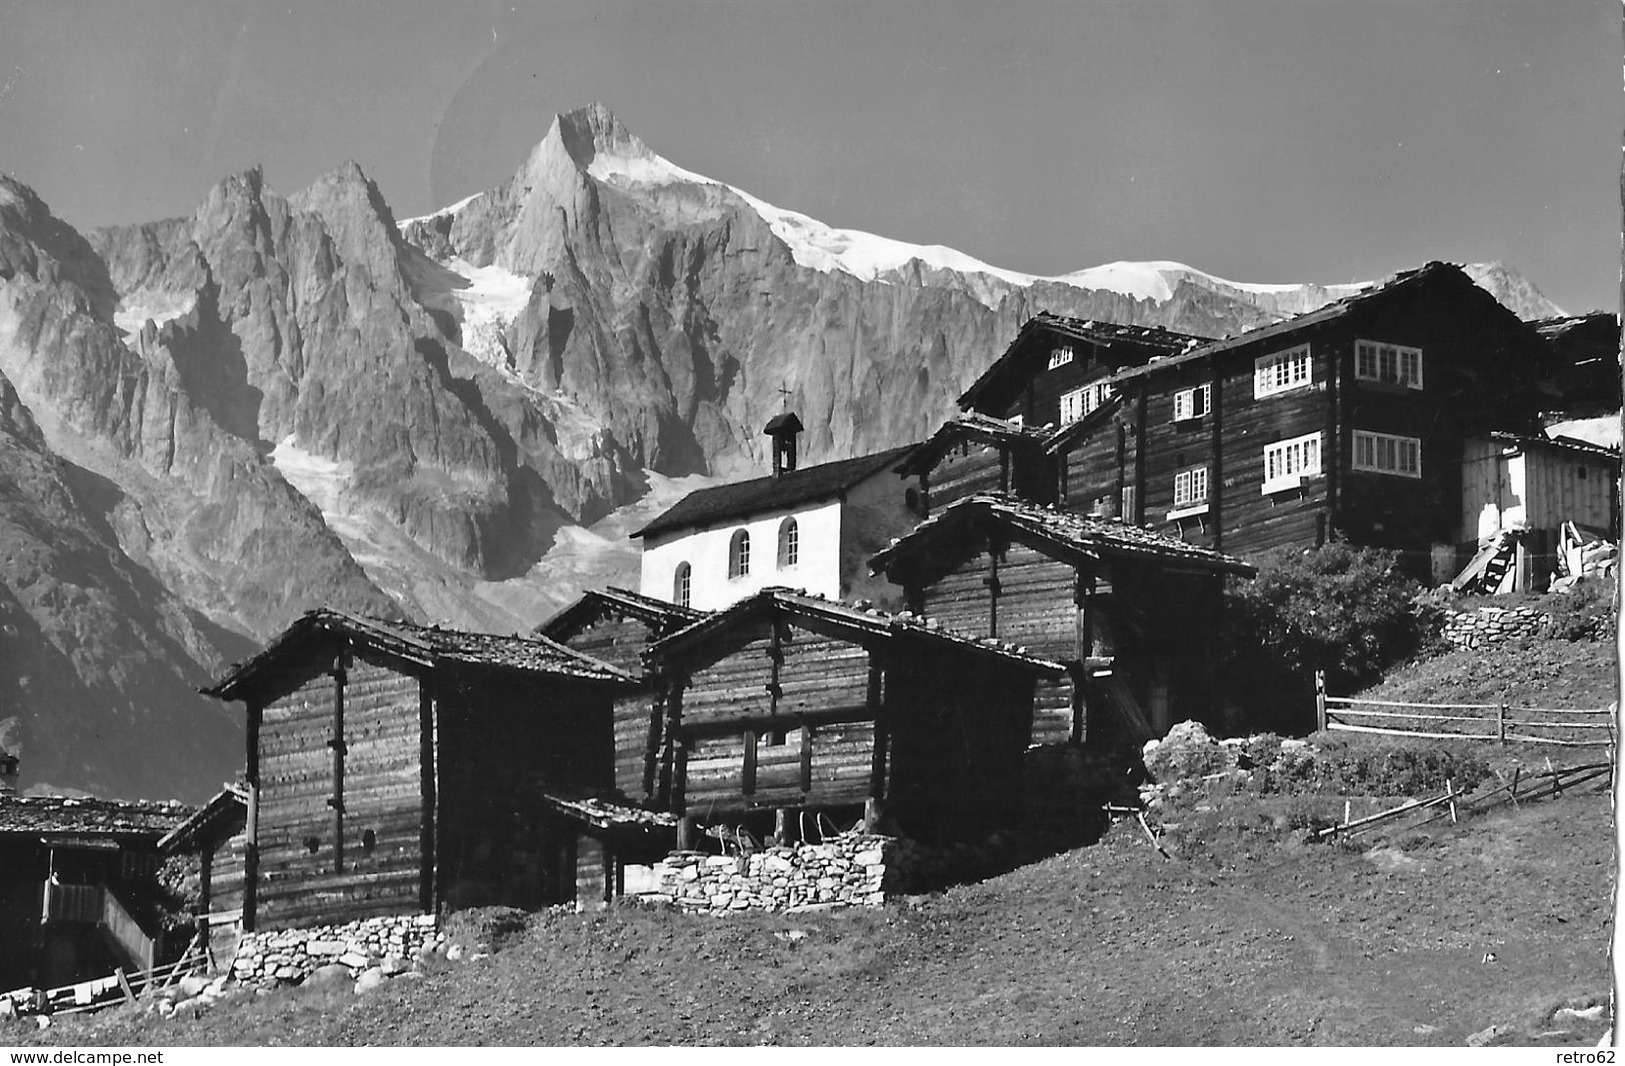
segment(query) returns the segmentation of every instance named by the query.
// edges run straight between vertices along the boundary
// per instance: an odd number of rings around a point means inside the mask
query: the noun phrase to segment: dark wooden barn
[[[1608,415],[1619,411],[1622,403],[1621,352],[1621,333],[1619,318],[1611,312],[1592,312],[1588,314],[1543,319],[1532,323],[1550,350],[1546,370],[1540,383],[1540,397],[1544,410],[1565,413],[1571,417]]]
[[[635,675],[643,672],[643,653],[651,643],[704,617],[706,612],[660,600],[616,587],[587,592],[535,629],[534,633],[594,657]]]
[[[1053,502],[1055,487],[1053,463],[1044,446],[1052,431],[970,411],[963,412],[945,422],[931,438],[917,446],[895,469],[900,474],[919,478],[922,517],[967,496],[985,492],[1011,493],[1042,503]]]
[[[1104,746],[1162,736],[1174,722],[1192,719],[1216,725],[1221,700],[1215,684],[1225,576],[1253,574],[1254,568],[1240,560],[1120,521],[1078,515],[1003,496],[969,497],[937,513],[870,562],[901,588],[910,608],[959,631],[1010,640],[1068,666],[1067,677],[1037,686],[1031,733],[1032,743],[1081,742]]]
[[[195,809],[175,803],[128,802],[93,798],[40,797],[0,794],[0,990],[29,986],[44,988],[107,977],[118,966],[130,972],[151,968],[164,954],[161,933],[151,914],[158,839],[193,814]]]
[[[652,643],[705,617],[708,613],[612,587],[587,592],[534,631],[538,634],[603,660],[643,679],[645,670],[644,654]],[[618,693],[614,718],[616,752],[640,750],[649,742],[648,713],[652,681]],[[645,767],[634,760],[617,758],[614,785],[625,796],[647,795]]]
[[[616,694],[636,682],[627,673],[549,640],[457,632],[322,610],[304,615],[258,656],[234,668],[206,692],[247,705],[247,801],[242,906],[244,928],[273,929],[485,904],[531,906],[609,895],[604,834],[558,805],[609,791],[613,782],[611,707]]]
[[[1314,547],[1337,535],[1357,544],[1396,549],[1417,577],[1450,578],[1474,546],[1458,543],[1465,441],[1495,431],[1538,433],[1540,412],[1551,398],[1540,390],[1558,341],[1543,338],[1453,265],[1433,262],[1305,314],[1220,340],[1188,342],[1134,362],[1121,355],[1042,355],[1043,330],[1027,330],[960,401],[965,408],[1026,425],[1060,422],[1043,444],[1055,485],[1037,492],[1012,479],[1009,489],[1037,503],[1055,502],[1073,511],[1116,517],[1222,551],[1250,553],[1282,545]],[[1546,332],[1566,337],[1555,323]]]
[[[1005,815],[1016,798],[1031,725],[1033,684],[1037,678],[1059,676],[1063,667],[1002,642],[964,637],[918,618],[893,615],[772,588],[652,644],[647,657],[658,686],[643,711],[642,731],[624,733],[616,755],[623,777],[640,779],[639,801],[710,825],[745,826],[758,835],[793,836],[803,814],[852,817],[862,812],[921,840],[946,839]]]

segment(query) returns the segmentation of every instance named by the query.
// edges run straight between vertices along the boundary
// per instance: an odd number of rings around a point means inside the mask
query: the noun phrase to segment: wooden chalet
[[[1531,323],[1549,348],[1550,356],[1541,385],[1541,403],[1546,410],[1565,413],[1572,417],[1612,414],[1620,410],[1622,401],[1621,352],[1621,331],[1618,316],[1608,312],[1592,312],[1588,314],[1542,319]]]
[[[884,811],[889,825],[922,840],[944,840],[1006,814],[1016,798],[1030,729],[1034,680],[1061,675],[1062,666],[995,640],[968,638],[912,616],[892,615],[780,589],[769,589],[652,644],[647,657],[657,687],[643,711],[643,730],[618,733],[621,776],[641,778],[634,797],[652,808],[718,827],[746,826],[760,836],[793,837],[803,815],[866,816],[873,825]]]
[[[613,780],[611,707],[615,695],[636,681],[623,671],[546,639],[457,632],[321,609],[299,619],[258,656],[233,668],[205,693],[247,705],[247,793],[241,903],[244,928],[276,929],[484,904],[522,906],[606,899],[611,890],[607,831],[569,813],[569,804],[609,790]]]
[[[961,409],[1036,428],[1063,425],[1091,412],[1108,393],[1106,380],[1124,369],[1189,351],[1211,339],[1153,327],[1135,326],[1095,320],[1082,320],[1043,312],[1026,322],[1008,347],[957,400]]]
[[[900,475],[917,477],[920,487],[921,517],[977,492],[1011,493],[1041,503],[1053,502],[1056,482],[1045,446],[1053,431],[1048,427],[1030,428],[1021,423],[970,411],[951,417],[927,440],[915,448],[895,469]]]
[[[1217,666],[1225,576],[1249,576],[1255,568],[1235,558],[1115,519],[1082,516],[1006,496],[980,495],[959,500],[871,559],[871,566],[902,587],[908,607],[959,631],[1014,641],[1068,667],[1067,677],[1038,684],[1030,738],[1034,744],[1087,741],[1093,746],[1136,743],[1164,734],[1175,722],[1190,719],[1218,725]]]
[[[176,803],[131,802],[84,797],[32,797],[0,793],[0,990],[26,986],[52,987],[109,976],[117,966],[130,972],[151,969],[163,951],[161,932],[149,914],[159,838],[192,815],[195,809]]]
[[[1396,549],[1419,577],[1452,577],[1471,547],[1458,543],[1465,440],[1494,431],[1535,432],[1541,400],[1536,386],[1548,355],[1542,338],[1452,264],[1431,263],[1311,312],[1226,339],[1195,343],[1117,370],[1094,369],[1083,394],[1068,361],[1053,367],[1035,357],[1010,365],[999,389],[971,390],[961,402],[1001,418],[1021,415],[1026,424],[1052,417],[1049,397],[1067,396],[1057,431],[1044,442],[1056,480],[1054,491],[1034,496],[1070,509],[1122,518],[1213,549],[1247,553],[1282,545],[1319,546],[1336,532],[1355,543]]]
[[[590,590],[534,630],[535,634],[567,646],[635,675],[643,672],[643,653],[651,643],[704,617],[706,612],[614,587]]]

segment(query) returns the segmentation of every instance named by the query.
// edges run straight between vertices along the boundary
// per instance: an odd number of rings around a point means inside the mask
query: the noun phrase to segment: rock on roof
[[[313,635],[320,633],[341,633],[362,645],[432,668],[447,662],[518,670],[533,673],[599,681],[632,682],[637,679],[617,668],[541,636],[522,637],[468,632],[355,615],[329,609],[307,612],[258,655],[233,667],[203,694],[235,700],[258,674],[290,655],[296,654]]]
[[[1248,576],[1257,572],[1254,566],[1234,557],[1116,519],[1094,517],[1031,503],[1003,494],[977,494],[956,502],[916,526],[914,530],[868,560],[872,572],[887,571],[898,560],[932,548],[937,537],[968,522],[992,520],[1027,533],[1072,554],[1086,558],[1115,557],[1162,561],[1190,568]]]
[[[973,411],[958,413],[944,422],[930,438],[913,448],[895,470],[904,475],[927,471],[938,456],[962,440],[975,440],[1009,449],[1028,448],[1036,450],[1042,447],[1050,430],[1046,428],[1021,426],[1014,422]]]
[[[1432,261],[1419,268],[1399,272],[1389,278],[1311,311],[1230,337],[1207,342],[1180,354],[1152,360],[1143,365],[1119,372],[1107,380],[1116,382],[1162,371],[1260,341],[1283,336],[1342,317],[1370,302],[1383,300],[1395,294],[1453,277],[1468,291],[1477,291],[1513,323],[1521,323],[1512,312],[1503,307],[1488,292],[1476,285],[1461,267],[1450,263]]]
[[[1084,320],[1043,312],[1025,323],[1009,346],[957,400],[960,408],[968,408],[1013,367],[1030,338],[1038,334],[1045,334],[1066,340],[1074,340],[1099,346],[1124,349],[1123,363],[1139,364],[1150,358],[1181,354],[1211,339],[1154,327],[1128,325],[1099,320]]]
[[[89,797],[28,797],[0,794],[0,836],[72,835],[82,837],[158,837],[177,827],[197,812],[198,808],[175,802],[124,801]]]
[[[617,587],[588,591],[533,630],[534,634],[551,640],[560,641],[573,634],[578,628],[608,613],[633,616],[651,625],[673,627],[690,624],[708,613],[650,597]]]
[[[784,473],[697,490],[686,496],[631,536],[644,537],[674,530],[714,524],[836,496],[850,487],[895,464],[911,451],[915,444],[868,455],[811,466]]]
[[[850,605],[792,589],[774,587],[763,590],[651,645],[647,655],[656,659],[679,653],[683,648],[763,612],[783,611],[837,623],[858,633],[955,646],[967,652],[998,657],[1045,674],[1057,675],[1066,671],[1064,665],[1032,654],[1024,648],[992,637],[976,637],[945,628],[938,621],[908,612],[892,613],[856,604]]]

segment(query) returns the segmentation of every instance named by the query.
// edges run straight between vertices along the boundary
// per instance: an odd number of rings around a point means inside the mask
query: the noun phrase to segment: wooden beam
[[[891,722],[885,706],[885,665],[879,649],[871,648],[868,655],[868,669],[865,707],[874,725],[874,734],[869,795],[876,802],[887,795]],[[808,759],[808,775],[810,778],[810,752]]]
[[[1209,362],[1212,369],[1210,388],[1208,418],[1211,424],[1211,460],[1208,491],[1209,516],[1213,532],[1212,548],[1220,551],[1223,540],[1223,489],[1222,404],[1223,378],[1218,369],[1218,360],[1210,354]]]
[[[681,810],[674,804],[678,735],[682,722],[682,696],[686,676],[681,674],[674,674],[668,678],[665,690],[665,717],[659,773],[659,805],[674,810]]]
[[[437,761],[434,704],[430,680],[419,676],[420,789],[420,906],[425,913],[433,913],[436,906],[436,872],[437,866],[436,843],[438,820]]]
[[[332,814],[333,852],[333,871],[342,874],[344,867],[344,776],[346,746],[344,738],[344,696],[349,658],[347,644],[337,654],[331,673],[334,683],[333,720],[332,734],[328,744],[332,753],[332,794],[328,801]]]
[[[800,787],[803,794],[810,792],[812,787],[813,735],[815,727],[802,715],[800,727]]]
[[[741,788],[742,793],[748,796],[754,793],[756,784],[757,758],[757,730],[748,726],[742,733],[743,761]]]
[[[258,746],[263,719],[263,706],[257,702],[249,702],[247,709],[247,760],[246,774],[248,793],[246,808],[243,903],[243,928],[248,932],[256,929],[256,920],[258,865],[258,820],[260,795]]]

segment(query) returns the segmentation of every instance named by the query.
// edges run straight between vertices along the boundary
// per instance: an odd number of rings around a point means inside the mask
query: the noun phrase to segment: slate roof
[[[676,626],[689,624],[709,613],[615,587],[590,590],[535,629],[534,634],[553,640],[561,640],[574,633],[576,629],[608,613],[630,615],[652,625]]]
[[[358,616],[330,609],[319,609],[304,614],[257,656],[232,667],[224,676],[202,693],[224,699],[238,699],[262,671],[295,654],[316,634],[335,633],[346,635],[357,643],[430,668],[449,662],[519,670],[525,672],[589,680],[632,683],[637,679],[615,667],[541,636],[520,637],[460,631],[372,617]]]
[[[1009,346],[957,400],[960,408],[967,408],[1013,366],[1029,338],[1040,333],[1102,346],[1127,348],[1125,362],[1142,362],[1148,358],[1182,353],[1211,339],[1154,327],[1128,325],[1098,320],[1085,320],[1041,312],[1025,323]]]
[[[1530,323],[1542,337],[1550,341],[1556,340],[1577,329],[1585,327],[1617,331],[1618,327],[1616,316],[1612,312],[1594,311],[1585,314],[1556,316],[1532,321]]]
[[[774,475],[697,490],[688,495],[631,536],[644,537],[672,530],[708,525],[836,496],[876,473],[887,470],[917,446],[909,445],[868,455],[801,468],[781,475]]]
[[[872,573],[885,571],[897,560],[918,552],[929,551],[938,533],[978,520],[993,520],[1027,533],[1072,554],[1086,558],[1112,557],[1156,560],[1209,571],[1251,576],[1257,569],[1243,560],[1120,520],[1094,517],[1042,506],[1000,494],[977,494],[956,502],[916,526],[914,530],[868,560]]]
[[[928,470],[934,459],[961,440],[977,440],[1014,449],[1042,447],[1048,433],[1046,428],[1028,428],[1009,421],[973,411],[959,413],[944,422],[930,438],[910,451],[904,460],[895,467],[897,473],[905,475]]]
[[[1056,675],[1066,672],[1062,664],[1034,655],[1019,646],[990,637],[979,638],[945,628],[938,621],[908,612],[890,613],[855,604],[851,605],[786,588],[772,587],[762,591],[652,644],[646,654],[652,660],[679,654],[683,648],[764,612],[781,611],[834,622],[856,632],[882,637],[953,646],[970,653],[992,656],[1033,669],[1037,673]]]
[[[1357,292],[1312,311],[1230,337],[1204,343],[1181,354],[1153,360],[1143,365],[1119,372],[1106,380],[1116,382],[1162,371],[1260,341],[1278,337],[1340,318],[1361,308],[1369,302],[1387,298],[1398,292],[1411,290],[1453,276],[1462,284],[1478,292],[1514,322],[1521,322],[1510,311],[1506,311],[1488,292],[1478,287],[1460,267],[1454,264],[1432,261],[1419,268],[1399,272],[1385,280],[1365,287]]]
[[[126,801],[85,797],[28,797],[17,795],[0,795],[0,836],[71,836],[91,838],[126,837],[158,837],[175,828],[197,812],[198,808],[175,802]]]
[[[1548,437],[1496,431],[1488,435],[1490,439],[1524,448],[1533,447],[1545,447],[1578,453],[1617,464],[1621,461],[1621,454],[1618,450],[1567,436]]]
[[[235,827],[239,820],[246,820],[247,796],[246,786],[227,784],[224,788],[193,814],[163,836],[158,842],[159,851],[166,853],[183,850],[208,833],[218,828]]]

